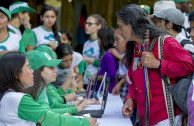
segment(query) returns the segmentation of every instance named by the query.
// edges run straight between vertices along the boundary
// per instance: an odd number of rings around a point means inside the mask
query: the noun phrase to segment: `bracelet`
[[[128,99],[132,97],[130,97],[130,96],[126,98]]]
[[[157,68],[158,72],[161,68],[161,59],[159,59],[160,63],[159,67]]]
[[[66,104],[66,100],[64,96],[60,96],[63,98],[64,102],[64,104]]]

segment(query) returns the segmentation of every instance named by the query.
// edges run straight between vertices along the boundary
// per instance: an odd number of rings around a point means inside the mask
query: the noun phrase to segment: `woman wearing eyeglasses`
[[[92,104],[92,101],[90,100],[86,100],[82,102],[78,105],[74,107],[70,105],[65,104],[63,103],[67,100],[65,99],[64,98],[63,102],[62,104],[59,100],[58,102],[55,100],[60,99],[65,97],[59,95],[55,95],[55,98],[53,98],[46,88],[48,84],[55,81],[56,80],[56,76],[57,70],[55,67],[56,66],[60,64],[61,64],[62,60],[60,59],[52,59],[48,54],[44,52],[35,51],[31,51],[27,53],[28,55],[29,62],[32,67],[32,68],[34,71],[34,79],[35,85],[28,89],[29,91],[29,93],[33,98],[35,100],[39,103],[47,108],[52,110],[54,112],[62,114],[68,113],[73,114],[75,114],[83,110],[86,105],[91,102]],[[70,84],[74,76],[76,76],[79,71],[77,66],[73,66],[67,78],[64,83],[67,85],[69,82]],[[62,86],[62,90],[64,90],[64,88],[66,87]]]
[[[97,35],[98,30],[103,27],[106,26],[106,22],[105,21],[100,15],[96,14],[91,14],[93,15],[89,15],[85,23],[85,30],[86,34],[90,35],[90,39],[84,43],[83,50],[83,57],[85,64],[86,62],[86,67],[84,75],[84,85],[85,89],[88,83],[88,78],[91,76],[95,75],[97,72],[97,67],[98,67],[100,63],[99,59],[100,55],[100,46],[98,42]]]
[[[76,118],[69,116],[54,113],[48,109],[46,107],[42,106],[35,101],[33,99],[31,96],[26,94],[27,93],[26,88],[33,86],[34,83],[33,78],[33,71],[29,65],[28,59],[27,58],[25,54],[18,52],[9,52],[3,56],[0,60],[0,95],[0,125],[13,126],[21,126],[19,125],[28,126],[36,126],[36,123],[39,122],[44,126],[51,126],[56,125],[60,126],[64,125],[81,126],[97,126],[96,121],[93,119],[80,118]]]

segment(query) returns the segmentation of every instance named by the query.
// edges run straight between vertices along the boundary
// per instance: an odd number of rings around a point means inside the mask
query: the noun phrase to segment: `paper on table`
[[[81,116],[74,116],[72,117],[79,118],[91,118],[91,116],[88,112],[88,114],[85,114]]]

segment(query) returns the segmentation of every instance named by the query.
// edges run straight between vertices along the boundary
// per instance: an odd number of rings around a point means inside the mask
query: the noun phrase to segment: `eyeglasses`
[[[32,70],[31,66],[26,67],[19,70],[28,70],[26,69]]]
[[[49,66],[47,67],[51,70],[55,70],[55,67],[53,66]]]
[[[88,25],[89,27],[94,24],[98,24],[97,23],[85,22],[84,21],[84,25]]]

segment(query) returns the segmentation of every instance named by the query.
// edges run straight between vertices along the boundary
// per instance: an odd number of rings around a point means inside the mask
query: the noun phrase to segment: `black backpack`
[[[194,45],[191,41],[187,39],[183,39],[180,43],[180,44],[183,48],[189,52],[193,60],[194,63]]]

